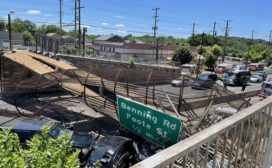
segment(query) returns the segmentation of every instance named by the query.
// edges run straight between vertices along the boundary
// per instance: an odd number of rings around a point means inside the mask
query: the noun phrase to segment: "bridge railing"
[[[189,168],[194,167],[214,168],[233,167],[261,167],[266,168],[270,167],[272,159],[272,117],[271,113],[272,107],[272,99],[269,98],[257,103],[250,107],[202,131],[168,148],[156,154],[133,166],[133,168],[171,167],[185,167]]]

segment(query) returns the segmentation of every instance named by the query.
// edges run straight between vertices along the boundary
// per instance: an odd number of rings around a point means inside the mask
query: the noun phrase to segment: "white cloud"
[[[124,27],[126,25],[122,24],[117,24],[114,26],[119,27]]]
[[[118,29],[117,32],[122,33],[127,33],[126,30],[122,29]]]
[[[179,30],[183,30],[183,28],[181,27],[178,28]]]
[[[120,19],[124,19],[126,17],[118,15],[114,17],[116,17],[116,18]]]
[[[110,25],[108,23],[104,22],[100,24],[102,24],[102,25],[106,26]]]
[[[90,28],[92,26],[81,24],[81,28],[82,27]]]
[[[26,13],[30,15],[37,15],[41,13],[41,11],[33,9],[34,10],[28,10]]]
[[[51,15],[53,14],[44,14],[44,16],[49,17],[53,16]]]

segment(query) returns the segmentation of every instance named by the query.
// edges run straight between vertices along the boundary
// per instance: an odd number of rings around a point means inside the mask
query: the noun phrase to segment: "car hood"
[[[234,78],[230,77],[224,77],[223,80],[232,80]]]
[[[89,148],[91,145],[94,139],[90,134],[86,133],[73,132],[71,139],[72,141],[72,146],[75,148]]]
[[[107,154],[114,157],[118,150],[120,150],[121,146],[125,145],[126,144],[130,144],[130,147],[132,147],[132,141],[129,139],[124,137],[114,136],[108,136],[103,139],[96,145],[88,159],[88,166],[92,166],[97,160],[102,160],[100,159],[104,158],[105,154]],[[113,163],[114,162],[112,162],[114,158],[110,158],[112,159],[105,165],[102,166],[105,167],[112,167]]]

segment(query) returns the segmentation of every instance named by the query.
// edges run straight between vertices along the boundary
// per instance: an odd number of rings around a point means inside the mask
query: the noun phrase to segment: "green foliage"
[[[96,161],[92,166],[91,168],[102,168],[103,166],[100,161]]]
[[[28,42],[34,43],[34,38],[30,32],[26,31],[22,32],[22,37],[25,45],[26,43],[27,45],[27,41]]]
[[[214,69],[216,61],[216,56],[210,51],[212,50],[207,50],[207,52],[205,54],[205,63],[204,61],[205,64],[208,68],[210,70]]]
[[[134,62],[135,62],[134,58],[130,58],[129,61],[129,68],[135,68],[136,67]]]
[[[243,54],[244,58],[249,60],[253,62],[259,62],[261,60],[267,60],[268,63],[272,62],[271,61],[271,51],[270,47],[266,46],[268,45],[260,44],[256,44],[251,46],[249,51],[247,51]]]
[[[212,36],[212,35],[207,34],[203,33],[205,34],[197,34],[193,36],[189,37],[188,42],[191,46],[201,46],[199,45],[207,46],[211,46],[215,44],[219,44],[220,42],[219,38],[217,37]]]
[[[181,45],[183,46],[187,45],[186,40],[184,39],[178,39],[171,36],[165,37],[160,36],[158,37],[157,37],[159,45]],[[124,40],[127,40],[132,43],[137,43],[135,42],[141,41],[148,44],[153,44],[154,42],[154,37],[149,35],[140,36],[138,37],[130,35],[132,34],[127,34],[129,35],[124,36]]]
[[[21,33],[25,31],[31,32],[35,33],[34,32],[36,28],[36,25],[30,21],[28,20],[22,20],[18,18],[17,18],[13,20],[12,23],[12,29],[14,32],[18,32]]]
[[[5,31],[6,27],[5,25],[5,21],[1,19],[0,20],[0,31]]]
[[[17,168],[21,168],[26,167],[26,163],[22,157],[20,152],[22,151],[17,134],[10,133],[11,130],[9,129],[5,129],[1,131],[0,132],[0,167],[3,168],[8,167]]]
[[[175,62],[179,62],[180,64],[184,64],[189,63],[192,59],[192,57],[193,59],[192,54],[188,48],[182,47],[180,48],[178,48],[175,52],[172,59]]]
[[[56,168],[60,167],[69,168],[79,168],[79,161],[78,157],[79,151],[75,152],[72,151],[72,145],[70,139],[72,135],[66,134],[56,139],[51,138],[48,132],[50,128],[47,126],[42,129],[41,133],[34,136],[31,140],[26,142],[28,149],[23,149],[20,144],[17,134],[11,133],[9,129],[5,129],[0,132],[0,167],[27,168],[49,168],[47,167]]]
[[[37,32],[40,32],[45,34],[50,33],[55,33],[60,34],[61,32],[60,28],[58,26],[54,25],[41,25],[41,26],[37,28]],[[65,35],[66,33],[63,29],[62,31],[62,35]]]
[[[216,44],[215,44],[211,47],[211,51],[213,55],[217,58],[223,54],[223,51],[222,47]]]

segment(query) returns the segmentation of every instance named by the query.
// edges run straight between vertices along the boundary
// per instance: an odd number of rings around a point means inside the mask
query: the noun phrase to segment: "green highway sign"
[[[178,142],[182,124],[181,120],[146,105],[121,96],[117,96],[118,111],[119,121],[122,126],[140,136],[151,142],[155,143],[163,147],[168,147]]]

